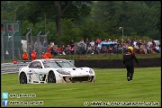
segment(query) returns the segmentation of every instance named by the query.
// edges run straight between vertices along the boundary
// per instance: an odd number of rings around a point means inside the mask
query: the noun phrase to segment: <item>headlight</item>
[[[89,71],[90,74],[93,74],[94,72],[91,68]]]
[[[58,73],[65,75],[69,75],[71,74],[63,70],[57,70]]]

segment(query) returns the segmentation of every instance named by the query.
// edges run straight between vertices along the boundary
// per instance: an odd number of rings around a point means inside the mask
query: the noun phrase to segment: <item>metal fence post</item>
[[[4,63],[4,39],[3,39],[5,32],[4,32],[2,33],[1,34],[1,46],[2,56],[2,60]]]
[[[38,36],[43,32],[41,31],[39,31],[37,35]]]
[[[29,56],[29,49],[28,46],[29,48],[28,44],[28,40],[29,40],[28,36],[31,32],[31,30],[29,31],[28,32],[26,35],[27,47],[27,52]],[[29,61],[29,58],[28,59]]]
[[[49,33],[49,30],[45,35],[46,37]]]
[[[14,61],[15,57],[15,53],[14,48],[15,50],[14,45],[14,34],[17,32],[13,32],[11,36],[12,36],[12,58]]]
[[[49,30],[45,35],[46,40],[47,42],[47,35],[49,34]]]
[[[37,33],[38,44],[37,42],[38,46],[38,51],[37,58],[41,58],[41,54],[40,41],[40,35],[42,32],[43,31],[39,31],[38,35]]]

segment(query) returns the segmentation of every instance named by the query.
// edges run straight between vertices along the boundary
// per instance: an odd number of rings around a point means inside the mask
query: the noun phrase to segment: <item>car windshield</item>
[[[45,68],[70,68],[75,67],[75,66],[67,61],[44,61],[43,64]]]
[[[65,68],[70,68],[75,67],[75,66],[67,61],[58,61],[56,62],[60,67]]]

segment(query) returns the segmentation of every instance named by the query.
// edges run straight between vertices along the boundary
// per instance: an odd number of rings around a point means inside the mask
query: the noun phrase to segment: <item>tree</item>
[[[161,32],[161,31],[158,30],[159,25],[161,21],[159,20],[160,18],[160,5],[159,1],[146,2],[144,1],[97,1],[92,9],[92,17],[94,18],[95,22],[99,23],[103,30],[107,32],[107,34],[112,35],[121,35],[118,33],[120,33],[118,28],[121,26],[124,27],[124,33],[127,35],[131,35],[148,36],[152,37],[153,36],[160,36]]]
[[[65,11],[69,8],[72,3],[72,1],[65,2],[64,1],[65,5],[61,5],[61,1],[54,1],[54,5],[56,9],[56,14],[55,18],[56,22],[57,30],[59,36],[63,35],[62,27],[61,20],[62,17]]]
[[[42,21],[44,17],[44,14],[49,17],[45,17],[50,20],[55,20],[56,24],[57,32],[56,34],[52,34],[57,36],[58,41],[60,41],[59,43],[61,43],[61,41],[59,39],[63,34],[64,36],[61,19],[65,18],[69,18],[74,20],[83,15],[84,16],[90,14],[90,8],[89,4],[91,4],[91,2],[89,1],[40,1],[28,1],[27,3],[22,6],[19,7],[19,10],[21,7],[21,9],[18,15],[19,18],[24,20],[25,19],[31,20],[29,21],[33,23],[34,27],[36,23]],[[28,13],[24,15],[23,15],[24,13]],[[22,8],[25,7],[24,9]]]

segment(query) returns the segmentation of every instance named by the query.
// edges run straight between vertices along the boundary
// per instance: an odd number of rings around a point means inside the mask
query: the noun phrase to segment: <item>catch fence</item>
[[[17,35],[14,31],[12,34],[8,34],[4,32],[1,33],[1,62],[4,63],[4,61],[11,60],[22,60],[22,55],[25,50],[26,50],[29,56],[29,61],[31,58],[31,56],[30,55],[32,50],[36,50],[38,57],[39,58],[41,58],[42,51],[45,51],[48,46],[47,40],[47,36],[49,32],[48,32],[45,34],[43,36],[41,31],[36,35],[38,36],[32,36],[32,30],[31,30],[25,35],[27,36],[21,36]]]

